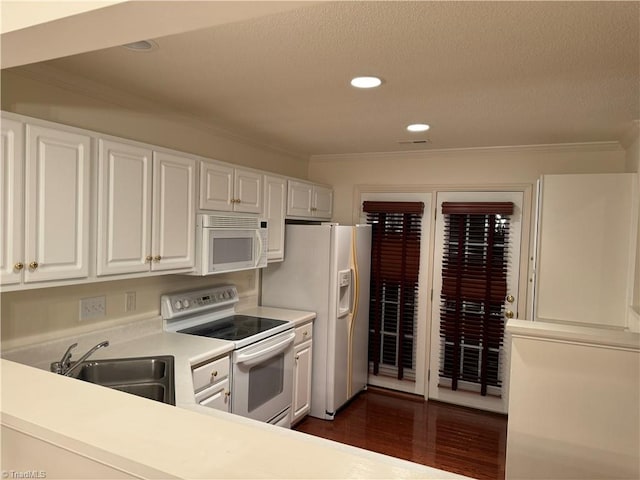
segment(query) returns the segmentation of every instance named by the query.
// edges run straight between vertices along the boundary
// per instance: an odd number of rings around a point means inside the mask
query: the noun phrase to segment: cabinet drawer
[[[207,407],[225,411],[229,411],[230,401],[229,379],[227,378],[204,390],[195,395],[195,399],[197,404]]]
[[[312,338],[312,333],[313,323],[311,322],[306,323],[306,324],[296,327],[295,332],[295,337],[294,344],[298,344]]]
[[[194,389],[196,392],[229,376],[230,361],[228,356],[227,356],[195,368],[192,370]]]

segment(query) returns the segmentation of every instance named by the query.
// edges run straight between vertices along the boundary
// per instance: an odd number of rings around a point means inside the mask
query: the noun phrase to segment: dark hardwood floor
[[[293,429],[321,437],[479,479],[504,479],[507,424],[506,416],[435,402],[424,402],[422,398],[379,389],[371,388],[359,395],[338,413],[333,421],[328,421],[307,417]]]

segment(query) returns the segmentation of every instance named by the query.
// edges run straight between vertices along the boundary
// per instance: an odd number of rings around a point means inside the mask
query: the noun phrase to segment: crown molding
[[[624,149],[628,149],[640,136],[640,120],[633,120],[628,128],[624,132],[620,139],[620,143]]]
[[[308,157],[307,153],[285,148],[265,142],[258,141],[217,125],[198,116],[184,111],[173,105],[164,104],[169,108],[159,108],[157,102],[147,98],[132,94],[86,78],[70,74],[50,65],[34,64],[10,70],[14,74],[39,82],[51,85],[87,97],[117,106],[127,110],[138,110],[164,117],[210,134],[225,138],[236,142],[282,155],[301,161],[307,161]]]
[[[557,144],[523,145],[505,146],[477,147],[460,148],[401,151],[342,154],[333,154],[311,155],[309,162],[317,162],[382,159],[404,160],[413,158],[443,156],[451,156],[463,154],[482,154],[534,152],[539,153],[579,152],[620,152],[624,150],[618,141],[608,141],[604,142],[567,143]]]

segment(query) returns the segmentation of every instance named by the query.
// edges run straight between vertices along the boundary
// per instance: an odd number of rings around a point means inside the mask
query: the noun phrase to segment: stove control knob
[[[189,308],[190,304],[189,300],[188,299],[184,299],[182,303],[183,303],[183,307],[186,309],[187,308]]]
[[[182,309],[182,302],[179,300],[174,303],[174,308],[175,310],[179,310]]]

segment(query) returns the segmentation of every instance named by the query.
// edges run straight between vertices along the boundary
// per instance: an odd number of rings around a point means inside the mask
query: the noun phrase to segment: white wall
[[[624,144],[626,149],[626,171],[630,173],[637,173],[637,183],[639,195],[638,196],[640,199],[640,121],[636,121],[627,136]],[[633,303],[637,315],[640,316],[640,205],[638,205],[638,242],[636,256],[635,281],[634,285]],[[640,321],[637,325],[640,326]]]
[[[570,146],[552,146],[450,150],[404,153],[313,156],[309,163],[309,179],[334,186],[335,194],[334,221],[351,224],[354,207],[354,194],[357,187],[376,185],[394,185],[400,187],[414,186],[424,191],[431,191],[439,187],[464,186],[472,189],[480,187],[529,184],[533,186],[540,175],[555,173],[619,173],[625,171],[625,151],[615,144],[574,145]]]
[[[84,284],[71,286],[9,292],[2,292],[0,308],[2,341],[0,350],[6,350],[22,346],[85,333],[118,324],[131,322],[160,315],[160,296],[165,293],[231,283],[237,286],[244,305],[258,305],[258,276],[254,270],[204,277],[193,277],[182,275],[172,275]],[[100,319],[79,321],[79,304],[83,297],[106,296],[106,315]],[[129,312],[125,311],[125,296],[127,292],[136,292],[136,310]]]
[[[307,159],[284,151],[258,144],[252,144],[248,141],[214,129],[203,122],[160,105],[101,85],[93,84],[41,67],[2,70],[1,94],[0,98],[2,110],[16,113],[121,137],[140,141],[206,157],[301,178],[307,178]]]

